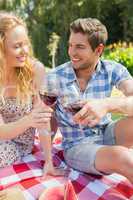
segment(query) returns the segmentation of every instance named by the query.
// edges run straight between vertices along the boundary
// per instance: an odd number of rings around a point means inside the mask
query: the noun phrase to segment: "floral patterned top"
[[[22,106],[22,104],[18,104],[18,103],[15,97],[11,97],[9,98],[5,98],[4,100],[5,102],[0,101],[0,113],[2,118],[5,123],[13,122],[21,118],[27,114],[32,110],[32,102],[31,102],[28,104]],[[31,153],[34,141],[35,129],[35,128],[30,127],[32,128],[27,129],[24,133],[11,140],[13,143],[14,141],[16,145],[19,145],[19,149],[20,147],[22,151],[21,152],[22,155],[21,156],[25,155],[29,153]],[[0,141],[1,143],[3,142],[1,141]]]

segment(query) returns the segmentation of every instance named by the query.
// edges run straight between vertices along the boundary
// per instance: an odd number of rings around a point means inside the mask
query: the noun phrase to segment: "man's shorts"
[[[96,154],[99,149],[104,146],[111,145],[115,145],[116,141],[115,143],[114,129],[116,122],[111,122],[110,124],[106,126],[105,130],[98,135],[89,136],[85,138],[78,144],[68,149],[64,152],[64,156],[67,164],[71,167],[75,169],[83,172],[101,175],[103,175],[104,174],[100,172],[95,169],[95,162]]]

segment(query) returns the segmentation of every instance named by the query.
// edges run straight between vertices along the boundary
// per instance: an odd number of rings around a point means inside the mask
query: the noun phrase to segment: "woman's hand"
[[[39,103],[27,116],[25,116],[26,123],[30,124],[28,125],[35,128],[47,128],[47,124],[50,122],[53,112],[53,111],[50,107],[45,105],[41,103]]]

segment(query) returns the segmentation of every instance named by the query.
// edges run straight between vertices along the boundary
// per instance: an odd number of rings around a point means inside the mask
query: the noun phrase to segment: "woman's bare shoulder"
[[[32,62],[34,73],[38,73],[36,74],[40,73],[44,73],[45,75],[45,67],[43,63],[36,59],[32,60]]]
[[[32,60],[32,61],[34,76],[34,84],[35,84],[37,88],[39,88],[41,84],[45,77],[46,71],[45,72],[45,67],[43,63],[36,59]]]

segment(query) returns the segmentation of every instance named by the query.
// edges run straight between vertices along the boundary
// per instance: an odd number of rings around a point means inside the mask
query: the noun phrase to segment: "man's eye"
[[[19,45],[15,45],[15,48],[19,48],[21,46]]]
[[[82,46],[77,46],[78,49],[84,49],[86,47]]]

